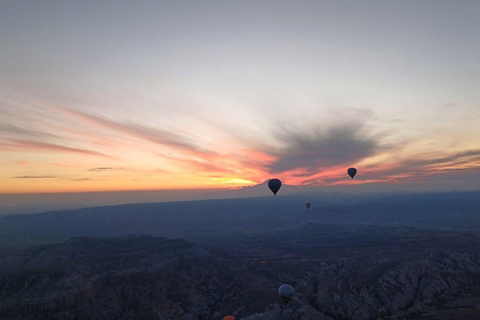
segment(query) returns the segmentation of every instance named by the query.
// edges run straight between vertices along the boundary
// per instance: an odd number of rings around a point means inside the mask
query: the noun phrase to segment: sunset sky
[[[387,188],[400,185],[449,190],[480,188],[480,1],[97,1],[0,1],[0,193],[30,193],[221,188],[253,186],[275,176],[290,185],[340,188],[345,185],[366,184]],[[359,174],[352,181],[345,171],[352,166],[358,168]]]

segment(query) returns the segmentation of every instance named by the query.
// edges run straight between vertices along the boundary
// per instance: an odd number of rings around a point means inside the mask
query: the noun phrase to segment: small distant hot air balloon
[[[311,205],[312,204],[308,202],[304,205],[306,205],[307,209],[310,209]]]
[[[348,175],[353,179],[357,172],[357,169],[352,167],[353,168],[349,168],[347,171]]]
[[[268,186],[270,190],[274,193],[275,196],[277,192],[278,192],[281,187],[281,182],[280,180],[275,178],[276,179],[270,179],[268,182]]]
[[[280,297],[285,303],[289,303],[290,301],[293,297],[294,292],[294,288],[291,286],[287,284],[284,284],[280,286],[278,290],[278,293]]]
[[[234,320],[234,317],[232,316],[227,316],[222,319],[224,320]]]

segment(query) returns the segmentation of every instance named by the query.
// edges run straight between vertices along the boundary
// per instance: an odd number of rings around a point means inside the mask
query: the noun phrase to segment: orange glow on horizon
[[[187,190],[196,189],[206,190],[239,188],[257,185],[272,177],[278,177],[286,184],[294,186],[311,186],[315,187],[344,186],[367,184],[396,184],[419,181],[424,177],[447,174],[453,171],[477,170],[480,166],[480,152],[473,148],[454,152],[430,153],[409,148],[398,148],[367,156],[360,160],[317,168],[300,167],[299,163],[288,163],[284,171],[274,173],[275,164],[282,160],[282,155],[289,160],[290,153],[281,146],[263,145],[254,147],[235,140],[235,136],[230,137],[232,144],[227,147],[215,144],[215,137],[209,137],[209,148],[202,145],[202,141],[190,141],[188,133],[181,131],[170,131],[162,128],[143,126],[125,121],[101,117],[65,108],[44,107],[38,110],[54,119],[55,134],[51,133],[34,134],[32,138],[7,138],[0,142],[0,194],[98,192],[121,191]],[[346,171],[351,165],[360,171],[352,181]],[[41,127],[48,127],[43,122]],[[227,143],[225,138],[221,143]]]
[[[230,170],[226,170],[217,172],[210,170],[194,172],[180,172],[176,173],[159,171],[160,172],[132,170],[121,168],[99,168],[95,171],[82,169],[84,177],[78,174],[78,169],[76,165],[68,165],[60,163],[54,163],[49,166],[57,169],[39,171],[37,175],[30,175],[28,168],[33,167],[30,162],[16,160],[16,166],[26,168],[15,174],[10,174],[4,168],[0,169],[0,177],[4,183],[0,187],[1,194],[50,193],[104,192],[115,191],[146,191],[169,190],[189,190],[193,189],[206,190],[239,188],[257,185],[274,176],[278,177],[286,184],[293,186],[345,186],[377,183],[382,184],[400,184],[406,181],[421,181],[420,177],[445,174],[454,171],[474,170],[479,168],[478,163],[470,163],[458,165],[442,165],[431,166],[419,173],[400,172],[395,174],[396,166],[392,163],[364,170],[358,166],[359,172],[354,179],[349,178],[344,167],[338,166],[308,175],[305,169],[296,169],[277,174],[271,174],[255,167],[237,168],[239,175],[231,175]],[[247,173],[242,178],[242,172]],[[63,172],[60,176],[57,172]],[[231,157],[228,161],[233,161]]]

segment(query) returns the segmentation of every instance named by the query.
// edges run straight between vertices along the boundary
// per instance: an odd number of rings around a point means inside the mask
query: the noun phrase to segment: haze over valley
[[[480,291],[479,192],[455,192],[388,196],[352,197],[339,195],[335,198],[311,193],[286,196],[163,203],[134,204],[0,217],[1,259],[0,290],[2,319],[29,319],[34,311],[37,319],[221,319],[231,313],[238,319],[377,319],[380,308],[388,311],[388,319],[476,319],[479,311]],[[296,291],[293,301],[287,305],[277,298],[276,290],[281,283],[290,283]],[[305,199],[311,199],[312,208],[305,208]]]

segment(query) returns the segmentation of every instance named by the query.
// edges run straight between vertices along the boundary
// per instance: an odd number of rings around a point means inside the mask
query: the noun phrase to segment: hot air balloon
[[[274,193],[275,196],[277,192],[278,192],[281,187],[281,181],[278,179],[270,179],[268,182],[268,186],[270,190]]]
[[[357,172],[357,169],[355,168],[349,168],[347,171],[348,175],[353,179]]]
[[[304,205],[306,205],[307,209],[310,209],[311,205],[312,204],[308,202]]]
[[[287,284],[284,284],[280,286],[278,290],[278,293],[280,297],[285,303],[290,303],[288,302],[292,299],[294,292],[294,288],[291,286]]]
[[[222,319],[225,320],[234,320],[234,317],[232,316],[226,316]]]

